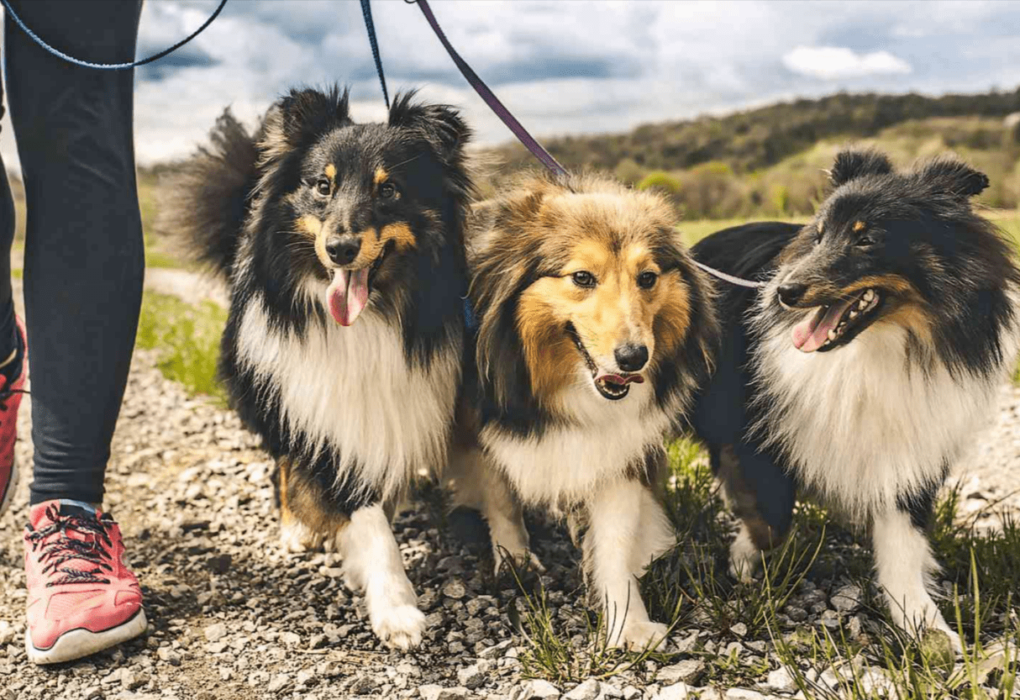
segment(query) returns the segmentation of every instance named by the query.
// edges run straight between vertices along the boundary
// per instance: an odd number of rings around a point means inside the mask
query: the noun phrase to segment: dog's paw
[[[505,572],[509,573],[511,568],[520,571],[529,571],[540,574],[546,573],[546,569],[536,555],[529,550],[511,552],[501,547],[495,547],[494,552],[495,563],[494,568],[495,575],[498,577]]]
[[[294,522],[280,525],[280,538],[281,546],[284,551],[290,553],[301,553],[318,550],[322,547],[324,538],[300,523]]]
[[[627,649],[633,651],[641,651],[657,649],[665,643],[668,635],[669,629],[665,624],[648,621],[635,622],[626,623],[622,631],[611,640],[611,647]]]
[[[741,531],[731,545],[729,555],[729,572],[732,577],[742,583],[751,583],[761,561],[762,553],[745,532]]]
[[[928,621],[919,631],[918,636],[926,650],[933,650],[937,655],[948,656],[962,656],[964,652],[964,646],[958,633],[949,626],[939,611],[935,609]],[[948,664],[952,667],[952,658]]]
[[[418,608],[412,605],[399,605],[380,611],[372,617],[372,628],[377,637],[389,647],[403,651],[416,647],[421,643],[423,634],[426,627],[426,617]]]

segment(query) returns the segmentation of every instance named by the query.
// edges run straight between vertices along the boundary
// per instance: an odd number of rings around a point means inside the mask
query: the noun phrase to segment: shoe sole
[[[148,628],[144,609],[140,609],[132,618],[118,626],[101,632],[94,632],[84,629],[76,629],[62,634],[50,648],[44,650],[37,648],[32,644],[30,630],[26,632],[26,648],[29,661],[39,665],[54,664],[78,659],[112,647],[141,635]]]
[[[19,481],[19,473],[16,459],[12,463],[12,468],[9,479],[6,492],[0,501],[0,517],[4,514],[14,497]]]

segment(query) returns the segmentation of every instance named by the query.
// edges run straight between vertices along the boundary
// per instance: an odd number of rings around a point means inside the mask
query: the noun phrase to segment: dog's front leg
[[[416,595],[404,569],[402,559],[387,516],[381,503],[354,510],[347,526],[340,532],[337,539],[348,583],[352,588],[363,592],[373,632],[389,647],[407,650],[420,644],[425,626],[425,616],[417,607]]]
[[[625,479],[607,484],[589,501],[590,525],[584,539],[584,551],[592,594],[599,599],[604,607],[608,643],[612,646],[640,649],[657,647],[666,637],[668,629],[665,625],[651,621],[641,597],[636,573],[649,563],[636,561],[651,552],[639,552],[641,543],[645,541],[641,528],[649,523],[649,516],[642,517],[642,507],[655,506],[654,498],[639,481]]]
[[[894,508],[875,516],[873,526],[873,540],[878,582],[886,597],[894,622],[901,628],[909,632],[916,632],[926,628],[938,629],[947,633],[955,649],[962,653],[962,646],[958,635],[947,624],[931,596],[928,589],[932,575],[939,567],[932,553],[924,531],[913,522],[909,513],[899,508]]]
[[[480,448],[473,446],[453,451],[448,470],[448,481],[454,491],[454,505],[467,507],[479,511],[488,524],[495,564],[495,573],[499,575],[504,566],[530,567],[541,572],[544,568],[538,559],[530,550],[529,535],[524,522],[522,505],[514,489],[500,469],[485,456]]]

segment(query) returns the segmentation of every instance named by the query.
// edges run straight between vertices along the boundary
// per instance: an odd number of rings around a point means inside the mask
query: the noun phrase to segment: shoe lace
[[[11,389],[6,386],[0,390],[0,411],[6,412],[8,409],[7,403],[14,394],[30,395],[29,390],[19,389]]]
[[[102,577],[103,570],[112,571],[112,567],[106,560],[112,559],[109,550],[99,545],[100,539],[109,548],[113,547],[107,528],[113,524],[113,520],[101,519],[90,513],[61,514],[57,505],[52,505],[45,512],[51,523],[38,530],[31,530],[26,536],[34,551],[42,551],[38,561],[46,563],[41,573],[52,574],[59,572],[64,576],[46,583],[47,587],[68,584],[97,583],[108,584],[110,580]],[[70,568],[63,565],[73,560],[82,560],[97,566],[89,570]],[[93,535],[87,539],[76,539],[68,536],[69,531]]]

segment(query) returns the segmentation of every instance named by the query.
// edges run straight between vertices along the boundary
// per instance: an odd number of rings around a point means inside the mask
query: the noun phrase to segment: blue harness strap
[[[465,328],[472,334],[476,333],[479,327],[478,320],[469,297],[463,297],[462,296]]]
[[[375,30],[371,9],[370,0],[361,0],[361,4],[364,20],[370,43],[386,106],[389,108],[390,104],[386,82]]]
[[[15,12],[11,6],[9,0],[0,0],[5,11],[18,27],[39,46],[51,54],[69,63],[82,67],[103,70],[123,70],[130,69],[156,61],[170,54],[187,44],[205,30],[219,15],[226,4],[227,0],[222,0],[210,17],[197,29],[190,35],[168,48],[144,59],[128,63],[94,63],[75,58],[58,50],[46,42],[25,25],[23,21]]]

